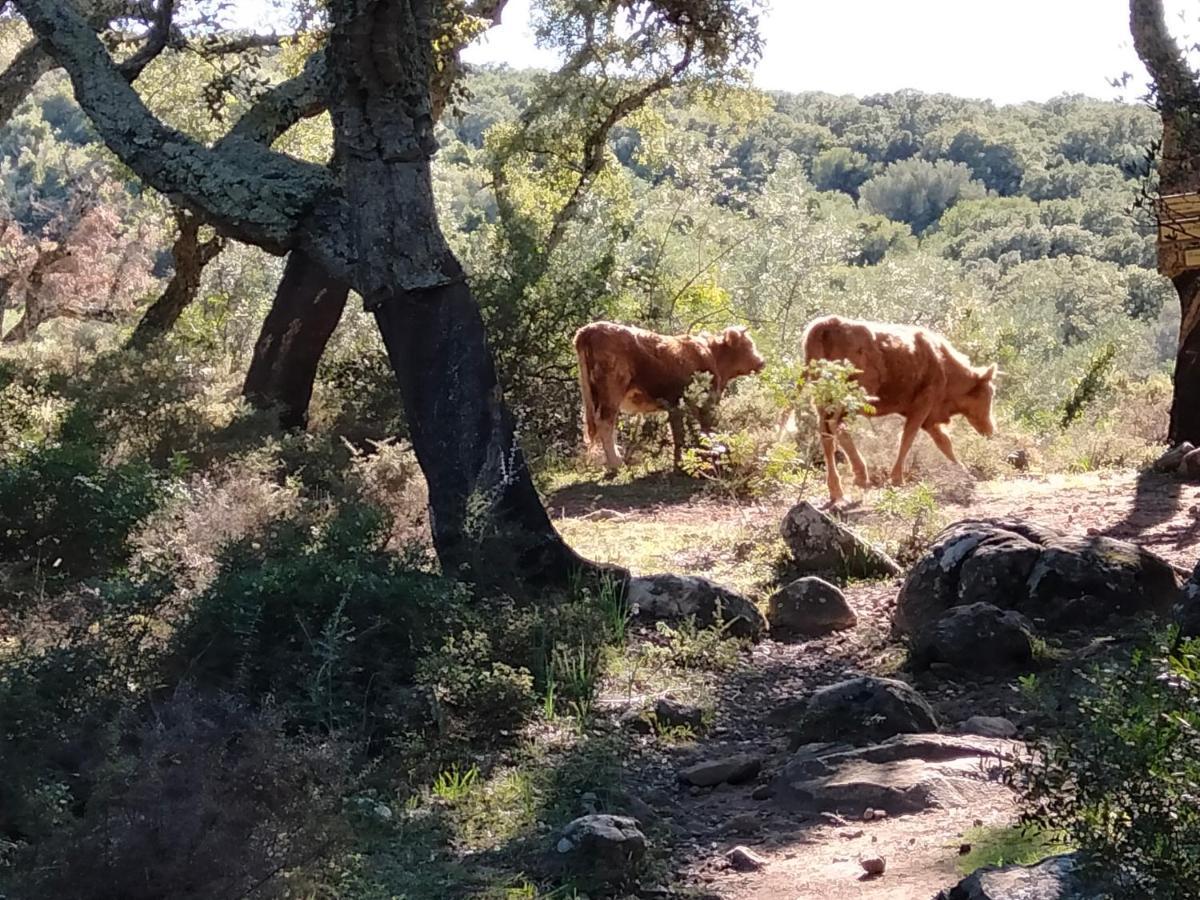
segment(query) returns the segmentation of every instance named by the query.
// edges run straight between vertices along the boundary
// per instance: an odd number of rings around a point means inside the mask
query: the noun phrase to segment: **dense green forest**
[[[534,157],[512,164],[511,215],[502,217],[491,185],[497,149],[528,102],[540,74],[500,69],[477,72],[467,81],[467,97],[440,128],[435,171],[440,213],[485,305],[490,336],[530,449],[562,457],[578,443],[572,332],[587,321],[605,317],[672,332],[744,322],[775,363],[795,358],[801,328],[814,315],[831,312],[927,325],[944,332],[974,359],[998,362],[1006,377],[999,399],[1008,419],[1039,435],[1062,418],[1063,405],[1091,366],[1104,367],[1097,392],[1123,388],[1168,370],[1178,314],[1169,284],[1155,273],[1153,236],[1138,201],[1148,186],[1148,153],[1156,121],[1149,109],[1076,97],[1012,106],[908,92],[857,99],[820,94],[682,94],[654,103],[612,133],[610,162],[543,273],[531,281],[528,264],[562,176]],[[89,191],[124,178],[58,80],[47,79],[36,98],[0,132],[0,171],[5,187],[5,215],[30,241],[64,226],[83,182]],[[280,270],[275,258],[234,243],[207,270],[200,302],[186,313],[177,335],[227,374],[242,372]],[[347,420],[381,438],[401,428],[381,347],[353,304],[322,367],[318,415]],[[169,267],[167,210],[133,184],[105,201],[115,212],[111,247],[139,246],[141,268],[123,248],[90,269],[93,279],[121,270],[122,286],[102,312],[125,328]],[[320,155],[327,140],[318,124],[292,137],[296,152]]]

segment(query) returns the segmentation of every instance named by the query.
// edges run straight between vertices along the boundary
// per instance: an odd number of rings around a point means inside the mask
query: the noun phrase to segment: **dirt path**
[[[851,673],[892,674],[901,655],[887,637],[898,581],[852,586],[846,593],[860,620],[854,630],[803,643],[760,642],[742,667],[709,686],[716,699],[715,725],[699,743],[663,748],[651,739],[627,766],[628,786],[654,809],[656,832],[669,844],[672,879],[729,900],[842,900],[846,898],[926,900],[958,880],[958,849],[969,828],[1012,823],[1017,809],[1006,789],[993,785],[966,808],[841,825],[794,815],[752,795],[753,786],[699,790],[682,788],[675,779],[680,767],[697,760],[741,751],[765,755],[764,780],[788,758],[786,727],[768,724],[767,713]],[[687,481],[658,476],[623,485],[579,484],[549,499],[564,532],[586,555],[631,566],[636,572],[669,571],[706,575],[762,597],[770,582],[770,561],[761,555],[789,501],[739,504],[699,495]],[[1168,477],[1121,472],[1021,478],[954,486],[939,497],[939,513],[946,522],[969,517],[1016,517],[1071,531],[1106,535],[1134,541],[1189,569],[1195,563],[1200,535],[1200,488]],[[923,677],[915,681],[949,730],[969,715],[1005,715],[1020,723],[1025,712],[1016,681],[986,680],[959,683]],[[737,873],[725,861],[725,852],[741,843],[769,861],[761,872]],[[860,859],[884,856],[888,869],[881,878],[863,878]],[[855,517],[870,522],[872,497],[869,493]]]

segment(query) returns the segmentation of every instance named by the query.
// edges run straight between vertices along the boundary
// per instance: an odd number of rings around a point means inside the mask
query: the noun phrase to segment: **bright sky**
[[[774,0],[764,18],[765,53],[754,80],[762,88],[794,91],[813,90],[862,95],[909,88],[989,99],[1004,103],[1046,99],[1064,93],[1080,93],[1107,99],[1120,96],[1108,81],[1127,72],[1134,76],[1124,99],[1137,99],[1147,79],[1132,48],[1128,30],[1128,0],[842,0],[833,3],[810,0]],[[502,24],[463,54],[469,62],[504,62],[517,68],[554,66],[556,57],[535,47],[529,27],[529,0],[509,0]],[[1198,35],[1196,0],[1165,0],[1175,32]],[[250,26],[260,17],[268,0],[241,0],[239,21]],[[1187,24],[1180,16],[1190,10]]]

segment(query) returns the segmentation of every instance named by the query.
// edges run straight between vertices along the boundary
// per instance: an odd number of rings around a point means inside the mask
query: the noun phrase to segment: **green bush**
[[[1200,641],[1190,641],[1166,650],[1136,651],[1127,666],[1102,669],[1091,676],[1091,691],[1079,701],[1079,715],[1035,748],[1033,755],[1016,768],[1024,792],[1024,822],[1079,848],[1099,876],[1114,884],[1122,897],[1179,900],[1193,897],[1200,880],[1200,740]]]
[[[389,516],[366,504],[347,502],[325,521],[304,513],[272,522],[261,534],[236,542],[221,553],[213,582],[196,600],[172,641],[171,650],[183,675],[203,686],[259,697],[271,696],[301,724],[339,730],[350,727],[391,728],[392,690],[413,681],[421,655],[444,639],[467,596],[462,586],[408,566],[405,559],[383,549],[391,527]]]
[[[95,443],[83,441],[41,446],[14,457],[0,468],[0,560],[22,571],[34,571],[47,581],[92,577],[123,565],[130,556],[130,532],[155,509],[163,495],[163,481],[149,467],[134,463],[106,466]]]

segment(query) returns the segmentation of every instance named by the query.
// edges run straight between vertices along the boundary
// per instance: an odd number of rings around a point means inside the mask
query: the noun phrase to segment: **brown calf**
[[[667,411],[674,444],[675,466],[679,466],[684,438],[682,397],[697,372],[712,374],[712,401],[719,398],[730,381],[739,376],[755,374],[765,365],[745,327],[732,326],[717,334],[666,336],[631,326],[598,321],[580,328],[573,341],[579,360],[585,434],[589,444],[602,443],[608,474],[615,474],[622,462],[615,445],[615,429],[619,411],[643,413]]]
[[[806,361],[821,360],[847,361],[859,370],[855,378],[871,399],[875,415],[899,414],[906,417],[898,454],[891,473],[892,483],[902,484],[905,462],[918,430],[924,430],[948,460],[961,467],[944,427],[954,415],[963,415],[976,431],[989,438],[995,430],[992,408],[996,367],[976,368],[944,338],[933,332],[917,327],[844,319],[829,315],[810,322],[803,337]],[[844,496],[835,461],[835,444],[839,444],[850,459],[857,486],[867,487],[867,469],[849,433],[841,425],[842,414],[835,410],[818,410],[831,504],[839,502]]]

